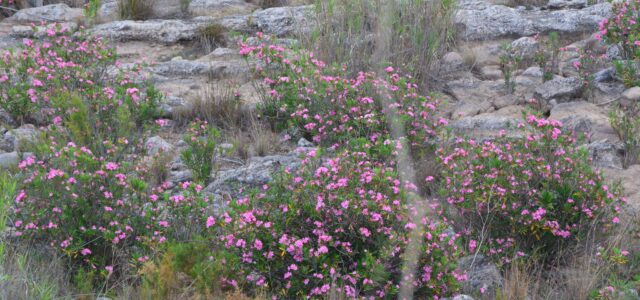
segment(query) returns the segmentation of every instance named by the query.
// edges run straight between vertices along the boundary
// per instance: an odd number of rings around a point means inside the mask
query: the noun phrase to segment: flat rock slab
[[[460,8],[455,17],[455,23],[462,38],[468,40],[488,40],[503,37],[512,37],[529,36],[534,34],[555,31],[562,33],[573,33],[588,32],[596,30],[600,21],[610,16],[612,7],[610,3],[601,3],[580,9],[566,9],[554,11],[531,11],[513,8],[501,5],[493,5],[483,0],[467,0],[460,3]]]

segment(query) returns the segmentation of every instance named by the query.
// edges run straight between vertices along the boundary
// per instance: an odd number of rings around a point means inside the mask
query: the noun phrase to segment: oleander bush
[[[441,193],[457,215],[461,232],[467,232],[468,251],[478,251],[489,255],[502,263],[508,263],[515,258],[527,255],[546,260],[578,243],[595,230],[599,235],[620,221],[617,215],[624,203],[620,193],[606,185],[601,176],[590,167],[587,150],[578,147],[572,134],[563,129],[561,122],[540,118],[530,115],[521,127],[529,126],[530,132],[520,138],[501,138],[492,141],[458,140],[451,151],[440,150],[443,179]]]
[[[4,71],[0,78],[0,106],[20,123],[34,122],[40,124],[59,123],[66,119],[78,118],[78,110],[90,121],[91,127],[78,130],[88,137],[101,141],[109,136],[116,129],[130,127],[137,130],[156,115],[157,104],[162,95],[151,85],[137,83],[142,79],[139,66],[130,70],[117,68],[116,74],[109,74],[107,68],[114,64],[118,66],[117,57],[113,49],[100,38],[83,33],[71,35],[63,25],[47,27],[47,38],[35,42],[29,39],[23,39],[23,46],[14,51],[7,51],[0,62],[0,66]]]
[[[377,161],[363,152],[344,151],[333,158],[321,159],[317,150],[309,151],[298,170],[285,170],[271,183],[245,197],[230,202],[228,210],[218,218],[210,217],[206,220],[206,226],[219,241],[219,251],[213,252],[225,258],[225,270],[234,270],[233,277],[221,278],[222,287],[243,289],[249,294],[259,288],[265,288],[275,296],[287,298],[319,298],[331,295],[344,295],[348,298],[370,297],[393,298],[398,291],[402,263],[407,251],[409,234],[417,225],[412,223],[407,194],[412,189],[400,181],[394,164]],[[410,279],[420,297],[431,298],[450,295],[457,290],[458,282],[466,275],[457,273],[455,260],[461,252],[457,242],[459,236],[450,230],[447,223],[436,216],[422,219],[425,230],[420,236],[424,242],[419,255],[418,267],[416,277]],[[418,205],[429,205],[425,200]]]
[[[258,59],[261,63],[256,69],[257,74],[263,79],[263,103],[260,108],[263,115],[278,130],[295,127],[307,138],[324,146],[341,147],[360,139],[370,140],[374,146],[389,142],[390,135],[388,127],[391,122],[398,122],[405,132],[401,138],[408,138],[411,146],[424,146],[433,141],[439,125],[446,124],[446,120],[435,118],[435,111],[438,101],[427,96],[422,96],[418,91],[418,87],[409,76],[403,76],[392,67],[387,67],[384,74],[377,75],[373,73],[360,72],[356,77],[350,78],[340,75],[344,70],[329,67],[323,62],[315,58],[313,53],[290,50],[278,45],[271,44],[268,37],[259,34],[260,45],[252,46],[244,42],[240,51],[242,55]]]
[[[599,24],[600,33],[597,33],[596,38],[610,44],[615,44],[621,47],[623,59],[634,59],[640,57],[640,24],[637,23],[640,9],[640,4],[636,1],[620,1],[613,4],[613,16],[602,20]]]

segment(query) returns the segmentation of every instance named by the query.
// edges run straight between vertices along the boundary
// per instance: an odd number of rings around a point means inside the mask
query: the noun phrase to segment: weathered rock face
[[[220,17],[233,14],[250,14],[253,10],[257,9],[257,6],[246,1],[242,0],[191,0],[189,7],[189,12],[194,15],[201,16],[209,16]]]
[[[205,188],[205,192],[217,194],[230,191],[233,185],[241,184],[244,187],[256,187],[271,181],[274,173],[282,168],[296,168],[301,163],[300,154],[295,152],[286,154],[261,157],[255,157],[250,159],[246,166],[240,168],[227,170],[218,172],[215,176],[215,180]]]
[[[197,31],[201,24],[197,22],[178,20],[160,20],[134,21],[126,20],[102,24],[97,26],[92,29],[92,33],[118,41],[142,40],[147,41],[154,41],[167,44],[187,40],[191,40],[195,38]]]
[[[493,5],[481,0],[467,0],[460,3],[460,9],[454,18],[462,38],[469,40],[484,40],[512,36],[528,36],[537,33],[543,33],[554,31],[565,33],[587,32],[597,29],[598,22],[607,17],[611,14],[611,3],[601,3],[581,9],[570,9],[554,11],[531,11],[516,9],[500,5]]]
[[[219,24],[228,30],[249,33],[260,31],[270,35],[283,36],[298,32],[304,32],[309,26],[306,18],[311,6],[298,6],[296,7],[279,7],[256,11],[252,14],[221,18],[213,18],[209,16],[202,16],[187,20],[153,20],[139,21],[123,20],[98,25],[91,30],[94,34],[106,37],[119,41],[129,41],[133,40],[152,41],[168,44],[196,39],[199,28],[211,24]]]
[[[554,99],[557,103],[570,101],[580,95],[583,87],[583,82],[579,78],[573,77],[567,78],[556,78],[546,82],[535,89],[534,97],[539,100],[548,103]]]
[[[603,168],[607,168],[622,169],[622,160],[620,155],[622,151],[623,147],[618,143],[614,143],[606,139],[604,140],[595,141],[585,146],[586,147],[592,160],[593,160],[592,165]]]
[[[592,141],[607,140],[614,143],[618,142],[618,138],[610,124],[606,110],[603,108],[591,103],[583,101],[577,101],[558,104],[552,108],[549,118],[561,121],[564,129],[578,133],[587,135],[587,138]]]
[[[159,136],[153,136],[148,139],[145,143],[145,147],[147,150],[147,154],[152,156],[162,152],[168,152],[173,150],[174,149],[173,145],[163,139]]]
[[[15,129],[7,131],[4,135],[4,142],[1,144],[7,147],[6,151],[22,151],[26,149],[22,149],[25,144],[36,142],[39,134],[36,128],[32,125],[27,124]]]
[[[84,19],[84,11],[80,8],[70,8],[67,4],[55,4],[38,7],[23,9],[15,13],[10,19],[18,22],[31,23],[38,23],[42,21],[64,22],[67,21],[79,21]]]
[[[18,153],[14,151],[15,152],[5,153],[0,153],[0,169],[6,169],[17,166],[20,160],[19,154]]]
[[[613,182],[620,182],[627,198],[628,203],[630,208],[634,210],[633,214],[640,214],[640,184],[638,184],[640,176],[640,165],[631,165],[628,169],[608,168],[602,168],[605,178]]]
[[[531,37],[523,37],[511,42],[511,46],[515,54],[523,58],[527,59],[531,59],[539,48],[539,42],[535,39]]]
[[[194,61],[179,59],[178,59],[158,64],[152,68],[154,73],[163,76],[182,76],[205,75],[215,78],[229,77],[238,76],[242,74],[246,74],[250,71],[247,63],[240,59],[232,60],[206,61]]]
[[[472,138],[478,140],[489,139],[497,137],[500,133],[504,129],[506,136],[519,137],[521,134],[516,127],[519,123],[523,123],[524,121],[522,117],[522,107],[516,106],[510,106],[494,112],[480,114],[476,116],[462,118],[451,123],[451,127],[456,134]]]
[[[458,261],[458,265],[459,269],[467,272],[468,280],[462,283],[462,293],[475,294],[479,293],[481,288],[485,291],[484,295],[489,297],[495,294],[498,289],[503,286],[503,279],[501,274],[497,267],[487,258],[479,254],[474,256],[468,256],[463,258]]]

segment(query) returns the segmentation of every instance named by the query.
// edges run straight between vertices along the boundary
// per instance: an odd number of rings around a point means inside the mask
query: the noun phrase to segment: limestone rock
[[[491,295],[495,295],[496,291],[503,285],[503,278],[497,267],[487,258],[479,254],[474,256],[469,256],[462,258],[458,261],[458,266],[460,270],[467,272],[468,277],[467,281],[462,282],[462,293],[476,294],[479,293],[481,288],[484,289],[484,295],[490,297]]]
[[[640,101],[640,87],[633,87],[626,90],[622,93],[622,97],[625,99],[635,101]]]
[[[173,150],[174,148],[173,146],[162,138],[158,136],[153,136],[148,139],[145,143],[145,147],[147,150],[147,154],[152,156],[162,152],[169,152]]]
[[[565,101],[569,101],[574,98],[578,97],[583,87],[583,82],[579,78],[573,77],[567,78],[557,78],[546,82],[535,89],[535,93],[534,97],[539,100],[543,101],[547,104],[552,98],[559,102]]]
[[[84,17],[84,11],[80,8],[71,8],[67,5],[60,2],[59,4],[55,4],[19,10],[9,19],[23,23],[39,23],[43,21],[55,22],[81,21]]]

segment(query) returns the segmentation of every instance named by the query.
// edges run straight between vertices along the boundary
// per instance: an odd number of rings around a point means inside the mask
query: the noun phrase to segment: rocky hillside
[[[41,1],[25,1],[11,5],[19,10],[3,9],[5,17],[0,23],[0,47],[2,51],[24,47],[28,43],[42,43],[61,32],[70,36],[85,34],[100,38],[114,47],[118,62],[104,68],[108,78],[116,78],[120,69],[134,68],[136,75],[126,78],[137,84],[150,83],[162,94],[153,131],[135,121],[141,140],[128,142],[143,145],[144,150],[135,161],[152,168],[160,168],[156,187],[174,199],[192,182],[199,184],[196,191],[207,197],[206,214],[220,224],[224,218],[237,218],[233,213],[225,215],[231,199],[244,198],[247,190],[265,187],[266,199],[276,202],[266,189],[278,176],[280,170],[305,170],[310,158],[304,154],[319,148],[328,157],[341,155],[340,147],[327,146],[324,137],[294,130],[260,125],[267,117],[266,113],[251,113],[262,108],[271,86],[255,72],[256,68],[270,70],[268,62],[252,52],[263,43],[262,35],[271,36],[271,42],[295,49],[303,44],[302,40],[314,34],[318,22],[313,5],[304,1],[192,0],[155,0],[152,5],[124,11],[118,0],[104,0],[95,2],[46,4]],[[623,187],[626,204],[621,215],[624,220],[634,220],[640,208],[640,165],[628,139],[640,140],[639,136],[622,136],[611,115],[640,105],[640,87],[612,61],[630,61],[635,68],[636,64],[619,45],[603,42],[603,20],[615,18],[615,7],[610,2],[579,0],[521,1],[513,0],[459,0],[453,18],[456,39],[437,60],[430,76],[436,79],[428,86],[439,103],[436,115],[445,120],[451,135],[482,141],[503,138],[526,138],[531,128],[519,125],[534,111],[539,117],[561,121],[563,132],[579,137],[574,147],[586,151],[592,168],[603,171],[606,185]],[[0,167],[8,173],[17,172],[28,158],[40,155],[34,144],[52,129],[46,114],[34,113],[22,120],[7,110],[0,110]],[[514,282],[513,276],[487,254],[473,253],[474,245],[470,252],[453,259],[466,278],[457,292],[448,293],[446,288],[425,292],[424,297],[453,296],[457,299],[471,299],[460,292],[482,299],[492,299]],[[192,144],[189,139],[202,133],[198,127],[187,126],[197,118],[205,118],[222,132],[215,147],[216,166],[204,176],[185,160],[184,150],[207,149],[208,143]],[[372,291],[366,290],[366,282],[356,284],[360,296],[382,297],[399,289],[372,282]],[[277,288],[305,291],[305,283],[290,282]],[[175,248],[175,253],[163,257],[158,249],[156,261],[182,259]],[[449,179],[455,183],[458,172],[436,175],[436,180]],[[238,99],[237,107],[215,101],[226,97]],[[114,297],[119,286],[97,292]],[[11,217],[9,232],[23,231]],[[370,168],[396,168],[376,161]],[[215,298],[217,290],[207,290],[203,298]],[[277,276],[291,276],[294,264]],[[354,163],[353,173],[367,173]],[[110,157],[94,154],[98,162]],[[171,284],[178,286],[185,283],[175,278]],[[320,245],[307,251],[322,252]],[[329,294],[319,289],[315,297]],[[126,268],[113,272],[121,277]],[[347,175],[334,170],[336,178]],[[123,191],[123,199],[134,196]],[[357,296],[345,289],[348,298]],[[511,295],[505,299],[526,299]],[[135,258],[144,263],[148,256]],[[206,230],[213,226],[207,218]],[[253,248],[261,249],[263,240]],[[290,123],[297,122],[292,113]],[[611,297],[598,299],[632,299]],[[250,233],[253,239],[261,233]],[[307,186],[303,191],[316,191]],[[248,273],[267,272],[262,269]],[[328,260],[317,263],[333,264]],[[380,239],[394,239],[385,235]]]

